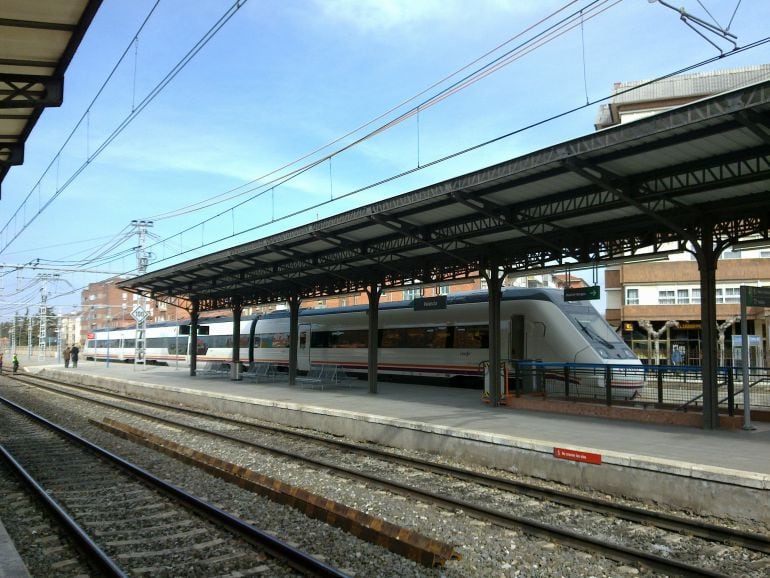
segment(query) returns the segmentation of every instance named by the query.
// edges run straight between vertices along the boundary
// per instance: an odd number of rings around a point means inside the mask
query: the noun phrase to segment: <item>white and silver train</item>
[[[593,306],[585,302],[564,302],[562,290],[504,288],[501,302],[501,357],[510,361],[527,359],[545,362],[574,364],[576,368],[567,379],[574,394],[605,391],[602,366],[617,366],[612,382],[613,397],[631,398],[643,385],[641,363]],[[379,354],[378,376],[384,379],[423,381],[431,380],[453,385],[480,386],[482,381],[480,369],[489,358],[489,333],[487,292],[472,292],[446,296],[446,307],[417,310],[414,301],[380,303],[378,342]],[[314,364],[335,364],[352,376],[365,377],[367,373],[367,305],[336,308],[300,310],[299,318],[298,371],[305,372]],[[289,311],[277,311],[263,315],[243,317],[240,329],[240,358],[242,365],[269,361],[279,367],[288,367],[289,349]],[[171,323],[148,325],[145,355],[149,363],[189,363],[189,322],[179,324]],[[232,317],[201,318],[197,343],[197,361],[230,363],[232,356]],[[134,360],[135,329],[96,330],[89,335],[83,352],[87,359]],[[598,366],[590,374],[576,370],[583,365]]]

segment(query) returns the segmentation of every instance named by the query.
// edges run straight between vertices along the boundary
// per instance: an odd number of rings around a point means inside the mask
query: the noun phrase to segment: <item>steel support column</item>
[[[298,328],[299,323],[298,318],[301,299],[300,295],[294,294],[287,299],[289,305],[290,315],[289,348],[289,385],[294,385],[296,382],[298,359],[298,337],[299,333]]]
[[[232,301],[233,326],[232,331],[232,349],[230,375],[231,380],[237,381],[241,380],[240,351],[240,331],[241,319],[243,308],[243,299],[239,296],[235,296]]]
[[[379,302],[382,292],[382,288],[377,282],[373,282],[366,289],[368,300],[368,373],[369,394],[377,394],[378,362],[378,339],[379,317]]]
[[[713,227],[711,223],[704,223],[700,244],[695,251],[700,274],[702,334],[703,413],[703,429],[716,429],[719,425],[718,408],[717,355],[716,276],[717,262],[720,251],[715,248]]]
[[[493,262],[488,265],[489,269],[485,270],[483,274],[488,286],[489,346],[489,368],[490,400],[491,406],[498,406],[500,402],[501,380],[501,330],[500,307],[502,283],[505,276],[505,271],[497,263]]]
[[[196,376],[197,362],[197,344],[199,313],[200,304],[199,299],[193,298],[191,302],[190,318],[191,316],[190,332],[189,353],[190,361],[190,376]]]

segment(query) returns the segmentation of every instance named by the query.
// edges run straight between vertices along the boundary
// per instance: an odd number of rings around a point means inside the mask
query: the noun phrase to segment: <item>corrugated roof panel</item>
[[[722,70],[681,75],[652,82],[648,80],[641,80],[616,83],[614,87],[615,96],[611,99],[613,104],[624,104],[645,102],[657,100],[666,100],[705,96],[723,92],[770,79],[770,63],[727,70]]]

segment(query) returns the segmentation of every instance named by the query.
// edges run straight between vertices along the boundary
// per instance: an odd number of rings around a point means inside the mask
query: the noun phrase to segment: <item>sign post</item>
[[[148,312],[139,304],[134,306],[131,312],[131,316],[136,322],[135,352],[134,361],[134,370],[138,364],[145,365],[146,341],[146,320],[148,316]]]
[[[749,340],[747,326],[747,307],[751,306],[766,307],[770,307],[770,287],[759,287],[740,285],[740,310],[741,324],[742,364],[744,419],[743,430],[750,430],[755,429],[751,426],[750,407],[749,359]]]

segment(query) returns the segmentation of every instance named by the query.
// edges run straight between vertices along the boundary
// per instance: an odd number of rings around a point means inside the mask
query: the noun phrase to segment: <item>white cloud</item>
[[[374,31],[411,29],[429,22],[435,24],[437,20],[448,22],[464,22],[463,14],[478,17],[484,15],[496,17],[502,12],[508,15],[529,13],[535,11],[542,11],[542,2],[531,2],[523,0],[479,0],[473,3],[466,0],[316,0],[316,7],[325,19],[333,19],[341,21],[363,32]]]

